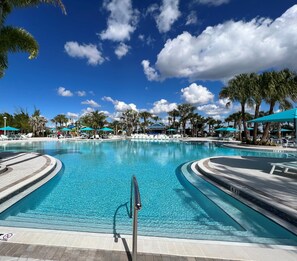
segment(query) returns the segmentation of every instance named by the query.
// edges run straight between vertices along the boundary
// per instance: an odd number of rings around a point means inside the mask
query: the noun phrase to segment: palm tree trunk
[[[258,127],[258,123],[254,123],[253,138],[253,144],[256,144],[257,133]],[[260,105],[258,102],[255,107],[255,119],[259,117]]]
[[[269,134],[270,124],[269,122],[268,122],[265,127],[261,141],[261,142],[265,142],[267,139]],[[270,104],[269,115],[273,113],[273,110],[275,105],[275,101],[272,101]]]
[[[247,125],[245,117],[245,104],[241,104],[242,116],[242,120],[244,131],[245,136],[246,140],[247,142],[249,138],[249,134],[247,129]]]

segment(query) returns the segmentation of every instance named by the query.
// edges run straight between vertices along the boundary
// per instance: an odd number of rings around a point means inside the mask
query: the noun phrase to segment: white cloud
[[[69,90],[67,90],[63,87],[59,87],[57,91],[58,95],[61,96],[65,97],[69,97],[73,96],[73,93]]]
[[[79,118],[79,114],[70,112],[68,112],[66,113],[67,117],[74,119],[75,119]]]
[[[159,80],[159,76],[157,72],[154,68],[150,67],[150,62],[147,60],[143,60],[141,64],[142,64],[144,71],[144,72],[146,76],[149,81],[154,81],[155,79],[155,81]]]
[[[148,71],[152,71],[157,76],[157,70],[161,78],[187,78],[193,81],[198,79],[209,80],[220,80],[228,78],[240,73],[256,72],[271,68],[275,68],[279,69],[287,67],[293,70],[297,70],[297,63],[295,62],[297,54],[297,5],[294,5],[281,16],[273,21],[268,19],[260,18],[254,19],[248,22],[242,21],[228,21],[222,24],[207,27],[200,35],[194,36],[187,32],[181,34],[175,38],[166,42],[164,47],[158,55],[156,63],[154,68],[150,67],[148,61],[144,67],[144,71],[149,80],[156,80],[156,77],[149,77]]]
[[[195,11],[191,11],[189,15],[187,17],[186,25],[194,25],[198,23],[197,15]]]
[[[208,116],[214,117],[215,115],[217,118],[218,114],[220,117],[224,117],[221,115],[224,115],[232,113],[234,111],[238,111],[241,109],[236,107],[234,107],[232,101],[227,109],[226,104],[230,101],[227,99],[220,99],[213,103],[212,103],[200,106],[197,107],[197,110],[203,112]]]
[[[164,33],[168,32],[173,24],[179,17],[181,14],[179,10],[178,11],[179,0],[163,0],[160,9],[161,12],[160,13],[156,18],[157,25],[159,32]]]
[[[161,100],[155,102],[153,108],[149,111],[154,114],[158,114],[171,111],[174,109],[177,109],[177,104],[175,103],[170,103],[166,100],[165,99],[161,99]]]
[[[110,15],[107,22],[107,29],[101,32],[100,35],[101,39],[104,40],[121,41],[130,40],[130,35],[135,31],[138,18],[138,12],[136,9],[132,10],[132,0],[114,0],[108,1],[106,0],[103,5],[105,9],[109,11]]]
[[[120,59],[127,54],[130,48],[131,47],[123,43],[120,43],[117,47],[115,51],[116,56],[117,54],[118,59]]]
[[[100,105],[96,102],[93,100],[87,100],[82,102],[81,103],[81,104],[88,105],[94,108],[100,107]]]
[[[76,42],[65,42],[67,43],[63,46],[68,55],[75,58],[85,58],[89,61],[87,63],[91,65],[96,65],[101,64],[106,60],[102,57],[102,53],[98,50],[97,46],[92,44],[87,45],[85,44],[81,45]]]
[[[226,4],[230,2],[230,0],[196,0],[197,2],[201,4],[205,4],[209,5],[218,6],[224,4]]]
[[[124,112],[124,111],[132,109],[133,110],[138,111],[138,110],[135,104],[132,103],[128,104],[122,101],[115,100],[110,97],[103,96],[105,97],[101,98],[103,99],[101,100],[108,101],[114,104],[114,109],[118,112]]]
[[[84,91],[77,91],[76,94],[80,97],[82,97],[86,96],[86,92]]]
[[[95,111],[95,109],[90,107],[86,107],[88,108],[82,110],[81,116],[83,116],[90,113]]]
[[[210,92],[207,88],[201,85],[197,85],[196,83],[192,83],[191,85],[185,88],[181,89],[182,95],[182,97],[186,102],[187,103],[200,105],[208,103],[213,100],[214,96],[214,94]]]

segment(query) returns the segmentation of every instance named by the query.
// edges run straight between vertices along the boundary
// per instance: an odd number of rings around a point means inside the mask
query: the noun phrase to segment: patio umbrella
[[[222,127],[214,130],[217,131],[223,131],[230,132],[234,132],[239,131],[237,129],[230,127]]]
[[[112,132],[113,130],[113,129],[106,127],[102,127],[104,128],[99,129],[99,131],[108,132]]]
[[[173,132],[177,130],[173,128],[172,128],[171,128],[166,131]]]
[[[263,123],[272,122],[294,122],[295,134],[296,142],[297,140],[297,127],[296,129],[297,123],[297,108],[296,108],[289,110],[274,114],[269,115],[255,119],[248,121],[249,122],[259,122]]]
[[[7,126],[5,127],[0,128],[0,130],[2,130],[5,131],[3,130],[8,131],[17,131],[20,129],[9,126]]]
[[[90,131],[95,130],[93,128],[89,127],[85,127],[79,130],[82,131]]]

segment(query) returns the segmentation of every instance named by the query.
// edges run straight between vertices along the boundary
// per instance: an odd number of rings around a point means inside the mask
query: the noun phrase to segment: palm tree
[[[138,114],[139,118],[143,120],[144,121],[140,124],[142,129],[143,133],[145,133],[145,129],[147,128],[150,123],[148,120],[150,118],[152,118],[152,113],[145,111],[143,111]]]
[[[279,103],[281,109],[288,109],[292,107],[292,103],[288,100],[290,99],[295,102],[297,101],[297,91],[296,74],[295,74],[287,69],[283,70],[279,72],[272,71],[274,72],[264,72],[262,78],[261,82],[261,86],[263,89],[264,97],[264,101],[269,104],[269,109],[268,114],[272,114],[274,112],[274,108],[277,103]],[[268,136],[270,127],[270,123],[267,123],[265,127],[261,142],[266,141]]]
[[[193,105],[189,104],[181,104],[179,105],[178,106],[178,110],[180,118],[180,120],[179,121],[182,128],[183,135],[184,133],[185,135],[186,124],[189,119],[190,119],[190,114],[191,116],[194,112],[196,108]]]
[[[30,118],[28,112],[25,110],[21,108],[17,111],[19,112],[14,113],[14,126],[18,128],[20,128],[21,132],[28,133],[30,129],[29,118]]]
[[[8,65],[8,52],[29,52],[29,59],[35,58],[38,54],[39,47],[37,42],[31,34],[22,28],[18,28],[10,26],[5,26],[5,21],[8,15],[12,12],[14,8],[21,8],[25,7],[36,6],[41,3],[46,3],[60,6],[62,12],[66,14],[65,8],[61,0],[1,0],[0,3],[0,78],[3,77],[5,69],[7,69]]]
[[[102,128],[107,122],[106,123],[107,116],[102,112],[100,112],[97,110],[90,113],[91,122],[91,126],[96,129],[97,128]]]
[[[200,131],[201,132],[204,128],[205,118],[200,115],[197,113],[191,113],[193,114],[189,115],[189,120],[192,127],[192,136],[197,136],[198,131]]]
[[[208,130],[209,134],[213,132],[214,126],[214,125],[216,122],[216,120],[214,118],[210,117],[209,116],[206,120],[206,121],[208,125]]]
[[[35,108],[35,110],[31,117],[29,119],[29,123],[31,126],[33,130],[34,135],[36,136],[40,136],[40,133],[43,133],[44,135],[46,127],[45,126],[48,121],[47,120],[45,117],[41,116],[40,110]]]
[[[131,109],[129,109],[122,113],[121,120],[123,124],[124,128],[126,128],[128,137],[129,135],[130,137],[133,131],[137,126],[138,122],[138,112]]]
[[[176,125],[176,118],[179,117],[179,111],[175,109],[173,110],[168,112],[168,114],[172,119],[172,127],[174,128],[178,127]]]
[[[55,123],[57,127],[57,124],[61,125],[59,126],[62,127],[62,125],[67,124],[68,120],[69,119],[65,116],[67,115],[62,114],[58,114],[58,115],[54,117],[51,121]]]
[[[231,102],[239,102],[241,106],[241,109],[242,121],[244,128],[245,136],[248,140],[249,133],[247,127],[245,116],[246,116],[245,110],[245,106],[248,105],[248,106],[252,106],[251,92],[251,88],[250,75],[248,74],[241,74],[236,76],[227,83],[229,84],[225,87],[223,87],[219,95],[221,99],[222,98],[227,98],[231,101],[226,104],[227,107],[229,107]]]

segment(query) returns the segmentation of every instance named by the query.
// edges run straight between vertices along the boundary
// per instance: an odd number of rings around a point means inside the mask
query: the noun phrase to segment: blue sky
[[[96,110],[102,111],[112,119],[118,118],[121,112],[127,109],[146,110],[165,118],[168,112],[181,103],[190,103],[196,106],[198,114],[222,119],[229,114],[239,110],[238,105],[234,104],[227,110],[225,106],[226,101],[218,99],[218,94],[227,81],[236,74],[286,68],[297,71],[297,8],[296,1],[286,0],[161,0],[157,1],[121,0],[99,0],[78,1],[63,0],[68,14],[64,16],[60,9],[45,4],[35,8],[17,9],[8,17],[6,24],[26,28],[36,39],[41,47],[37,59],[29,60],[27,53],[9,54],[9,66],[0,82],[0,112],[14,113],[18,108],[25,108],[31,114],[36,106],[48,120],[59,114],[65,114],[74,119],[89,111]]]

